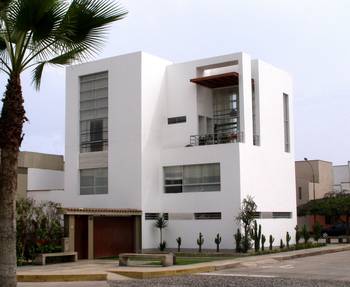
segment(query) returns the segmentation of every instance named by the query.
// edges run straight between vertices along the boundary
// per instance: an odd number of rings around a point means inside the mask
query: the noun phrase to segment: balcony
[[[208,145],[221,144],[232,143],[243,142],[244,140],[244,136],[243,132],[233,133],[235,132],[228,132],[226,133],[215,133],[200,135],[194,135],[190,136],[190,144],[187,146],[197,146]]]

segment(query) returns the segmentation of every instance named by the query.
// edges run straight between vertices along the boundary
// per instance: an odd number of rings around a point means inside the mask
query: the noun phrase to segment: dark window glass
[[[171,124],[183,123],[186,122],[186,116],[180,116],[178,117],[174,117],[168,118],[168,122],[169,126]]]
[[[206,213],[194,213],[195,219],[196,220],[204,220],[217,219],[215,220],[221,219],[221,212],[208,212]]]

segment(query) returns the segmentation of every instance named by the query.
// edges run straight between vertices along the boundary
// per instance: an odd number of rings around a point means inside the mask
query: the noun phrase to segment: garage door
[[[115,256],[121,253],[126,252],[135,252],[135,222],[134,217],[99,217],[94,217],[94,258],[104,257]]]

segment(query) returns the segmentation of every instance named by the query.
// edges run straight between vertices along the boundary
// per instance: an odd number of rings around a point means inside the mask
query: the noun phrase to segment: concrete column
[[[252,79],[251,70],[251,59],[249,55],[242,53],[239,60],[239,99],[240,127],[240,131],[244,133],[244,143],[253,144],[253,133],[252,112],[252,90],[251,77]]]
[[[73,215],[69,215],[68,221],[69,229],[68,233],[69,241],[69,251],[73,252],[74,250],[75,252],[75,216]]]
[[[88,216],[88,259],[94,259],[94,225],[93,216]]]
[[[141,252],[142,250],[142,239],[141,222],[141,216],[137,215],[139,216],[134,216],[135,228],[134,237],[135,235],[135,248],[134,246],[135,252]]]

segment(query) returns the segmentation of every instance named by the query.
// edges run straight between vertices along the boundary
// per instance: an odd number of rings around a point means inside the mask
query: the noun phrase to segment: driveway
[[[301,258],[292,260],[280,261],[268,259],[261,261],[257,264],[252,262],[246,263],[240,267],[209,273],[205,273],[188,276],[177,276],[165,278],[142,280],[116,280],[110,281],[110,286],[115,287],[151,287],[156,286],[187,287],[217,287],[221,286],[240,287],[311,287],[341,287],[350,286],[350,251]],[[76,282],[66,283],[61,282],[57,283],[19,283],[18,287],[91,287],[108,287],[107,282]]]

